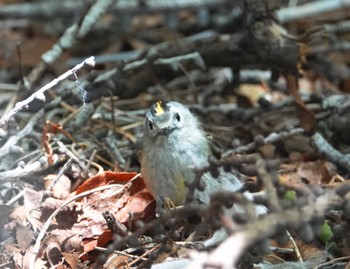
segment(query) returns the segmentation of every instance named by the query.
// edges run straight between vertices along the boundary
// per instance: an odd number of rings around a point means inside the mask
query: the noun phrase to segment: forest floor
[[[204,268],[350,268],[350,127],[350,5],[347,1],[175,0],[150,0],[42,1],[0,0],[0,268]],[[244,183],[242,189],[234,193],[226,192],[213,193],[210,204],[197,206],[187,200],[185,204],[155,216],[156,203],[142,180],[139,160],[145,115],[153,104],[160,101],[175,100],[187,106],[222,149],[219,157],[209,159],[206,167],[191,167],[199,178],[205,171],[215,175],[220,168],[234,173]],[[210,247],[204,243],[221,226],[228,232],[224,240]],[[258,217],[253,209],[257,204],[266,206],[267,211]],[[233,204],[241,208],[230,215],[222,209]],[[250,201],[241,194],[246,190],[254,194]]]

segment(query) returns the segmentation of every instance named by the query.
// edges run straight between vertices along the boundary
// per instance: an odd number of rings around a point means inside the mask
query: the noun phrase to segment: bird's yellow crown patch
[[[155,110],[155,114],[158,116],[164,113],[164,108],[162,102],[163,101],[158,101],[156,104]]]

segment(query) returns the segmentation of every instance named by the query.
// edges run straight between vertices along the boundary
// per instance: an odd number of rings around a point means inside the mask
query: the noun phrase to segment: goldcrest
[[[211,143],[196,117],[192,114],[188,108],[178,102],[173,101],[167,102],[160,101],[153,105],[145,117],[141,156],[141,173],[147,187],[156,201],[156,212],[159,213],[163,212],[164,201],[169,200],[176,206],[183,204],[188,190],[185,183],[193,181],[195,178],[194,168],[200,168],[208,165],[208,159],[213,153]],[[201,177],[205,187],[203,191],[195,189],[194,196],[195,202],[208,204],[211,196],[214,192],[222,190],[229,191],[235,191],[240,188],[242,184],[233,174],[225,172],[221,168],[219,176],[215,179],[210,173],[206,173]]]

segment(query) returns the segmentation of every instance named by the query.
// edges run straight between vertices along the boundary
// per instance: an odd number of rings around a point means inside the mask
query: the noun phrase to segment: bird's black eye
[[[150,130],[153,131],[153,124],[150,120],[148,123],[148,125]]]
[[[175,113],[175,119],[179,122],[180,122],[181,118],[179,114],[177,113]]]

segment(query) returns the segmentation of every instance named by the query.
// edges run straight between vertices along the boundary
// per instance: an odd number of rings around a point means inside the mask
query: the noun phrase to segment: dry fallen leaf
[[[50,187],[53,181],[57,180],[57,181],[51,191],[53,197],[60,199],[64,199],[68,197],[71,192],[71,181],[67,176],[63,175],[62,174],[58,180],[57,179],[57,175],[50,174],[45,177],[44,178],[44,183],[45,189],[48,189],[49,185]]]
[[[328,168],[324,161],[317,161],[315,162],[304,162],[292,164],[285,164],[281,165],[281,169],[286,170],[280,173],[280,178],[282,182],[286,184],[289,183],[298,184],[302,183],[313,184],[321,184],[328,183],[333,179],[333,174]]]
[[[21,248],[26,249],[29,247],[34,239],[34,237],[33,233],[31,229],[25,226],[18,223],[17,224],[15,228],[16,238],[17,243]]]

